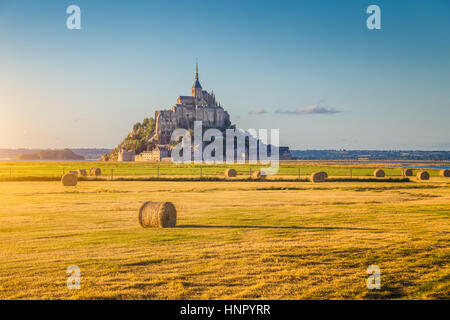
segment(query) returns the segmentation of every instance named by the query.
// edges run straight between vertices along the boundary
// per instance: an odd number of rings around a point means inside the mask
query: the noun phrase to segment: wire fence
[[[108,177],[112,179],[120,177],[191,177],[196,178],[219,177],[223,177],[227,166],[207,165],[176,166],[178,165],[173,165],[153,166],[149,167],[143,166],[121,166],[101,165],[97,167],[102,170],[101,177]],[[278,177],[285,177],[302,179],[310,176],[313,172],[324,171],[331,177],[347,177],[351,178],[360,177],[368,177],[373,176],[374,169],[380,169],[380,167],[375,167],[321,166],[280,166],[275,176]],[[78,166],[67,165],[69,166],[57,166],[40,168],[31,166],[13,166],[0,168],[0,178],[39,177],[60,177],[66,173],[80,169],[86,169],[88,176],[90,167],[82,168]],[[244,178],[246,177],[250,178],[253,171],[269,167],[262,165],[241,165],[235,167],[238,177]],[[381,167],[387,177],[404,177],[402,167]],[[438,170],[427,170],[431,176],[438,176]],[[415,174],[419,170],[413,170]]]

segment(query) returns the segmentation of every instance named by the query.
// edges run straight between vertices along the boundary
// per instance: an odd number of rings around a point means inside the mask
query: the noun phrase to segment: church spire
[[[198,76],[198,59],[196,62],[196,69],[195,78],[197,81],[199,77]]]
[[[195,80],[192,89],[192,96],[197,97],[201,97],[202,93],[202,88],[199,81],[198,70],[198,60],[196,63],[196,67]]]

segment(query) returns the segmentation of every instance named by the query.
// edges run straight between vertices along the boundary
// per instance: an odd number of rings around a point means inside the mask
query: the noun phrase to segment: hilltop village
[[[172,162],[171,151],[173,147],[173,141],[171,144],[171,136],[174,130],[181,128],[188,130],[193,130],[195,121],[201,121],[203,129],[214,128],[218,129],[223,132],[227,129],[231,127],[230,116],[217,100],[213,91],[209,92],[202,89],[199,78],[198,65],[197,63],[194,81],[191,91],[191,95],[187,96],[179,96],[175,105],[170,110],[156,110],[154,118],[147,118],[141,123],[136,124],[122,143],[108,155],[104,154],[101,160],[165,162]],[[280,159],[291,159],[290,151],[288,147],[280,147]]]

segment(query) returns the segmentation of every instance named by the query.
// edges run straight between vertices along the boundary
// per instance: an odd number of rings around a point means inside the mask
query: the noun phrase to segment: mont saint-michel
[[[222,130],[230,127],[231,123],[229,114],[221,105],[218,101],[213,91],[209,92],[203,89],[199,78],[198,63],[196,67],[194,82],[189,96],[179,96],[174,106],[168,110],[156,110],[154,118],[146,118],[142,123],[138,123],[134,125],[133,129],[119,146],[108,155],[104,155],[103,160],[134,161],[170,161],[171,141],[171,136],[174,130],[181,128],[188,130],[193,130],[195,121],[201,121],[204,129],[215,128]]]
[[[208,92],[202,88],[199,79],[198,66],[197,64],[194,84],[193,84],[190,96],[179,96],[175,105],[169,110],[159,110],[155,112],[156,128],[154,135],[150,138],[149,143],[154,143],[169,144],[172,132],[177,128],[192,129],[194,121],[202,121],[203,127],[210,128],[227,128],[230,124],[230,118],[228,114],[216,99],[213,91]]]

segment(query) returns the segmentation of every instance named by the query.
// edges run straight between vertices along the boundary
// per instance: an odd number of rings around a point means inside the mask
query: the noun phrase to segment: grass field
[[[450,179],[434,177],[428,182],[385,183],[365,182],[329,182],[318,184],[303,182],[214,182],[130,181],[81,181],[77,187],[64,188],[57,182],[0,182],[0,299],[7,299],[326,299],[359,298],[363,299],[398,298],[450,299],[450,247]],[[178,227],[171,229],[143,229],[138,225],[137,214],[140,203],[149,200],[173,201],[178,210]],[[366,286],[366,268],[373,263],[381,268],[381,290],[369,290]],[[81,290],[69,290],[66,286],[66,267],[77,264],[81,270]]]
[[[115,178],[126,177],[131,178],[158,177],[162,178],[169,177],[223,177],[226,168],[233,167],[237,170],[240,178],[249,178],[251,171],[258,170],[263,166],[246,164],[232,165],[191,165],[183,164],[177,165],[170,163],[120,162],[106,162],[90,161],[76,162],[64,161],[60,162],[50,161],[29,162],[25,161],[0,161],[0,181],[17,180],[52,180],[60,179],[63,173],[72,170],[77,170],[81,168],[88,169],[92,167],[99,167],[102,171],[103,178]],[[392,164],[386,163],[366,163],[353,164],[333,163],[281,162],[279,170],[275,178],[305,178],[315,171],[325,171],[332,177],[366,177],[373,176],[373,171],[377,168],[382,168],[388,177],[402,178],[402,169],[399,163]],[[428,170],[431,176],[438,176],[438,170]]]

